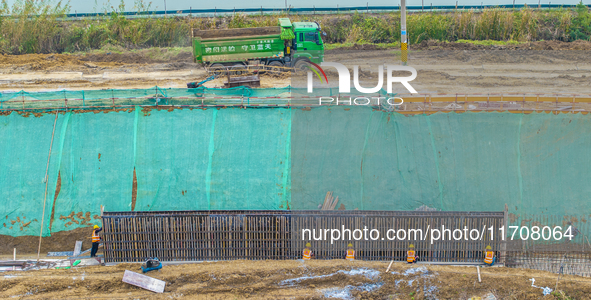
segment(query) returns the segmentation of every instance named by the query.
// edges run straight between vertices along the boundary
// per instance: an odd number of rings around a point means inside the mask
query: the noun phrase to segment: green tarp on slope
[[[68,113],[58,117],[49,172],[50,179],[46,205],[44,237],[53,232],[99,224],[100,205],[111,211],[132,210],[133,172],[135,167],[137,179],[137,197],[134,210],[281,209],[285,209],[289,200],[288,187],[283,186],[289,183],[289,143],[290,109],[269,109],[249,110],[229,108],[225,109],[160,111],[154,110],[145,113],[137,109],[131,112],[89,113]],[[0,190],[4,203],[0,208],[0,215],[5,215],[6,227],[0,227],[0,234],[16,236],[39,234],[45,185],[43,181],[55,115],[46,114],[40,117],[25,118],[15,113],[0,117],[1,160],[0,169],[1,179]],[[60,178],[59,193],[54,205],[54,198],[58,173]],[[19,224],[36,219],[21,230]],[[11,219],[17,224],[12,226]]]
[[[590,213],[591,203],[588,198],[591,193],[591,154],[591,117],[580,114],[531,114],[527,115],[507,113],[442,113],[410,116],[367,109],[317,108],[310,111],[295,110],[293,115],[292,134],[292,209],[316,209],[323,201],[326,191],[333,191],[347,209],[378,210],[413,210],[423,205],[449,211],[501,211],[507,202],[511,213],[548,213],[571,214]]]
[[[97,113],[70,113],[58,115],[49,170],[49,182],[45,216],[44,234],[96,224],[102,203],[108,211],[124,210],[317,209],[327,191],[333,191],[346,209],[377,210],[413,210],[422,205],[450,211],[500,211],[506,202],[511,213],[580,215],[590,213],[591,175],[591,116],[579,114],[446,113],[408,116],[361,107],[322,107],[309,110],[278,108],[162,110]],[[15,236],[39,234],[45,185],[43,181],[55,115],[45,114],[40,117],[26,117],[14,113],[0,118],[0,194],[2,198],[0,234]],[[132,203],[134,167],[137,179],[137,198]],[[59,189],[58,197],[54,200],[56,185]]]

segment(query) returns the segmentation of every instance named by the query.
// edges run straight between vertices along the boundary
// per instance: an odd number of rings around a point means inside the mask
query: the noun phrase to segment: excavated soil
[[[497,267],[481,269],[482,282],[478,282],[476,267],[464,267],[420,265],[408,265],[404,263],[394,263],[387,274],[388,262],[377,262],[333,260],[304,262],[300,260],[284,261],[240,261],[213,262],[179,265],[166,265],[160,270],[147,273],[148,276],[165,281],[166,285],[164,294],[158,294],[121,282],[125,270],[140,272],[140,264],[121,264],[114,266],[102,266],[75,268],[67,270],[42,270],[22,272],[15,271],[5,272],[4,279],[0,281],[0,297],[26,297],[26,299],[86,298],[103,297],[113,299],[325,299],[329,298],[350,299],[466,299],[493,295],[497,299],[561,299],[554,295],[544,296],[542,288],[549,287],[554,290],[557,284],[557,275],[547,272]],[[571,299],[591,299],[591,279],[573,276],[561,276],[556,295],[563,293]],[[534,277],[536,287],[531,286]]]
[[[168,58],[162,57],[158,58],[152,57],[144,53],[113,53],[89,54],[79,58],[83,61],[98,62],[108,62],[128,64],[143,64],[175,62],[179,63],[179,66],[185,63],[192,62],[192,53],[189,51],[183,51],[176,55],[174,55]],[[163,52],[165,49],[162,49]]]
[[[48,252],[74,251],[75,241],[83,241],[83,248],[85,249],[90,248],[91,244],[90,235],[91,237],[92,227],[86,228],[79,228],[70,231],[54,232],[51,236],[42,238],[41,247],[41,257],[45,257]],[[0,254],[9,254],[12,258],[13,249],[17,248],[17,258],[29,257],[33,255],[36,257],[39,244],[39,236],[27,236],[15,237],[4,235],[0,235]]]
[[[495,92],[528,93],[533,92],[556,93],[588,93],[591,71],[591,58],[588,54],[591,49],[591,41],[562,42],[549,41],[499,46],[487,46],[464,43],[451,43],[431,41],[424,41],[417,45],[411,45],[409,64],[417,69],[418,75],[412,84],[419,93],[490,93]],[[37,54],[13,56],[0,55],[0,89],[36,91],[70,89],[140,88],[149,88],[155,86],[184,88],[188,82],[203,80],[208,76],[202,67],[192,62],[192,55],[189,48],[177,52],[156,48],[145,51],[122,53],[96,53],[75,55],[57,54]],[[376,66],[387,63],[398,63],[400,58],[397,49],[380,50],[374,45],[355,45],[348,48],[340,48],[326,51],[325,60],[339,62],[348,65],[359,65],[361,69],[361,83],[374,84]],[[289,76],[262,75],[261,87],[282,87],[292,84]],[[226,78],[219,78],[204,84],[208,87],[221,87]],[[327,71],[335,77],[336,73],[329,67]]]
[[[425,41],[417,45],[412,45],[409,54],[409,65],[415,68],[418,74],[412,85],[419,93],[426,94],[440,93],[448,94],[527,93],[549,93],[588,94],[591,87],[591,57],[589,53],[591,42],[587,41],[566,42],[548,41],[501,46],[485,46],[466,43],[452,43]],[[154,86],[184,88],[188,82],[201,81],[209,76],[201,65],[193,63],[190,48],[175,51],[156,48],[138,52],[118,53],[96,53],[75,55],[59,54],[43,54],[12,56],[0,55],[0,89],[4,91],[37,91],[71,89],[150,88]],[[326,51],[325,61],[344,63],[350,70],[355,65],[360,66],[360,82],[367,87],[375,86],[377,77],[377,66],[385,64],[400,64],[400,53],[397,49],[378,50],[375,45],[356,45],[348,48],[340,48]],[[288,73],[281,76],[265,74],[261,76],[261,87],[267,88],[294,85]],[[325,68],[331,86],[335,87],[338,82],[334,68]],[[222,77],[205,83],[206,88],[222,87],[226,78]],[[402,86],[394,84],[395,91],[401,93],[407,92]]]
[[[31,71],[66,71],[113,67],[124,65],[124,62],[111,61],[107,63],[95,64],[88,63],[82,60],[83,57],[65,54],[26,54],[22,55],[0,55],[0,69],[2,70],[2,74],[7,74]]]

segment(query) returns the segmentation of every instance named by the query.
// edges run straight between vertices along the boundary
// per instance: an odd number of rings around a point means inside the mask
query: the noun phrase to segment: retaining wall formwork
[[[105,254],[106,262],[122,262],[143,261],[153,256],[165,261],[198,261],[244,259],[256,260],[273,259],[300,259],[308,241],[317,259],[343,259],[349,243],[353,243],[357,260],[405,260],[409,244],[413,244],[421,261],[437,262],[476,263],[481,262],[486,245],[493,246],[500,259],[504,257],[505,243],[491,235],[487,228],[498,228],[504,224],[506,215],[502,212],[415,212],[393,211],[176,211],[172,212],[107,212],[103,214]],[[449,238],[431,243],[430,228],[442,228],[442,226],[452,229],[466,227],[471,229],[475,228],[483,234],[478,240]],[[337,229],[343,238],[323,229]],[[404,239],[402,233],[386,233],[391,229],[404,232]],[[369,232],[376,229],[376,235]],[[352,231],[349,236],[345,229]]]

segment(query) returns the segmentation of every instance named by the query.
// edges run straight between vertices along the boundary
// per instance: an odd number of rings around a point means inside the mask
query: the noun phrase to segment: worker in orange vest
[[[353,246],[350,242],[348,245],[348,248],[346,254],[346,259],[349,260],[355,260],[355,249],[354,251]]]
[[[494,253],[490,245],[487,245],[486,249],[484,252],[485,256],[484,261],[484,263],[490,266],[493,266],[496,261],[496,258]]]
[[[314,257],[314,253],[310,250],[311,244],[307,242],[306,247],[303,251],[303,260],[309,260]]]
[[[418,255],[416,255],[416,253],[414,249],[414,245],[412,244],[409,245],[409,249],[407,252],[407,263],[416,263],[417,259],[418,259]]]
[[[99,244],[101,239],[99,235],[97,234],[103,229],[98,226],[99,225],[94,225],[92,233],[92,242],[91,257],[95,257],[98,250]]]

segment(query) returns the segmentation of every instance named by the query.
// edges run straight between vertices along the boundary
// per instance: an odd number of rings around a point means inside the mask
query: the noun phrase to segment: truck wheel
[[[310,65],[308,60],[306,59],[299,59],[295,62],[294,67],[294,72],[299,75],[303,74],[308,70],[309,70],[308,68]]]
[[[209,68],[209,73],[215,76],[216,78],[220,76],[225,74],[226,70],[226,68],[224,65],[218,63],[211,65]]]
[[[283,72],[283,65],[281,62],[277,61],[273,61],[268,64],[267,69],[271,75],[278,75]]]
[[[246,66],[242,64],[237,64],[231,67],[231,74],[236,75],[246,75],[247,71]]]

